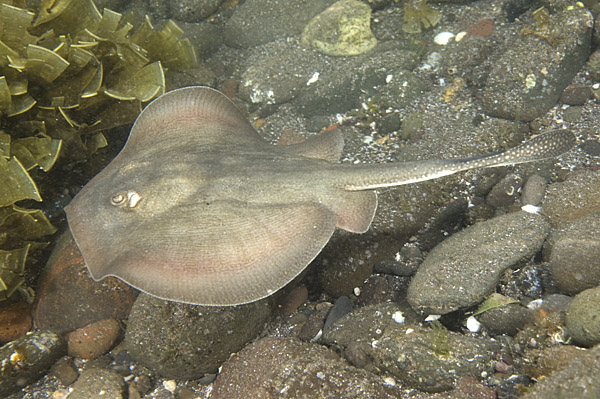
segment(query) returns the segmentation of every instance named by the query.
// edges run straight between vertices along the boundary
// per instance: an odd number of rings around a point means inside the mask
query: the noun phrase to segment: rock
[[[579,355],[573,360],[569,362],[564,362],[561,368],[541,380],[524,394],[521,399],[535,399],[539,398],[550,399],[563,399],[567,398],[588,399],[598,399],[598,381],[600,381],[600,346],[597,346],[592,349]]]
[[[371,255],[375,245],[372,241],[370,242],[367,234],[359,236],[354,235],[350,233],[340,232],[340,234],[336,234],[326,246],[324,250],[318,257],[324,266],[320,273],[321,282],[326,293],[335,298],[352,295],[355,288],[361,287],[366,279],[372,274],[373,268],[373,263],[368,261]]]
[[[166,378],[189,379],[196,379],[207,373],[216,373],[219,367],[231,354],[240,350],[261,331],[270,314],[268,302],[263,300],[240,306],[224,307],[199,306],[166,301],[141,293],[134,305],[128,321],[125,338],[126,347],[132,358]]]
[[[265,338],[253,343],[231,357],[223,366],[213,385],[212,399],[235,399],[258,398],[266,399],[307,398],[338,398],[353,399],[398,398],[405,397],[397,387],[384,384],[380,378],[362,370],[354,368],[339,358],[335,352],[321,345],[303,342],[287,338]]]
[[[329,345],[342,348],[345,358],[356,367],[363,368],[368,371],[376,371],[372,356],[372,346],[376,344],[387,329],[394,329],[399,326],[411,326],[417,324],[418,317],[407,304],[403,305],[395,303],[383,303],[375,305],[367,306],[355,310],[340,319],[324,332],[322,341]]]
[[[510,304],[489,310],[476,317],[483,324],[490,334],[495,335],[505,335],[514,336],[528,324],[533,322],[533,314],[531,310],[518,304]]]
[[[348,314],[352,311],[352,304],[350,300],[347,296],[341,296],[335,301],[334,305],[331,309],[325,321],[323,328],[323,332],[326,333],[329,328],[341,318]]]
[[[96,358],[110,350],[118,338],[120,331],[120,325],[115,319],[106,319],[91,324],[82,328],[76,330],[68,334],[68,354],[71,356],[86,359],[92,359]]]
[[[81,375],[73,385],[73,389],[69,395],[69,399],[79,399],[102,398],[121,399],[126,397],[126,384],[122,376],[110,370],[99,368],[91,368],[83,371]]]
[[[592,214],[600,212],[600,173],[585,169],[569,174],[565,181],[554,183],[548,186],[547,192],[542,204],[542,214],[546,215],[554,228],[565,222],[577,219]]]
[[[325,67],[319,68],[319,64],[315,64],[320,74],[318,80],[310,85],[310,90],[304,90],[299,93],[293,102],[301,114],[308,118],[317,115],[328,115],[347,112],[352,109],[361,108],[361,99],[366,93],[373,92],[372,88],[385,85],[388,75],[396,76],[399,82],[395,87],[404,94],[404,99],[394,99],[393,103],[409,103],[427,86],[422,82],[415,82],[415,79],[410,80],[408,86],[400,88],[403,76],[400,71],[414,68],[417,62],[416,54],[408,50],[383,47],[376,47],[373,51],[352,57],[344,58],[339,61],[327,63]],[[382,108],[389,105],[384,103]]]
[[[0,396],[4,397],[18,391],[42,377],[58,359],[66,354],[66,345],[59,335],[49,331],[37,331],[21,337],[5,345],[0,348]]]
[[[571,105],[582,105],[586,103],[592,96],[592,90],[589,86],[571,85],[565,89],[562,93],[560,97],[560,101],[566,104]]]
[[[583,291],[576,295],[568,308],[566,315],[566,326],[570,335],[576,343],[585,346],[592,346],[600,343],[600,286]]]
[[[242,74],[239,89],[239,97],[248,103],[280,104],[295,98],[301,91],[307,87],[307,82],[314,76],[316,70],[323,71],[322,61],[319,61],[317,55],[302,48],[298,44],[291,41],[279,41],[266,45],[262,49],[262,54],[252,58],[248,63],[250,65]]]
[[[223,0],[176,0],[168,2],[171,13],[171,17],[179,21],[192,22],[197,22],[206,18],[217,11]]]
[[[508,119],[530,121],[545,114],[556,103],[564,89],[570,84],[573,78],[586,61],[590,53],[590,45],[593,22],[593,15],[583,7],[575,10],[558,11],[550,16],[549,38],[545,39],[535,35],[516,35],[507,41],[506,49],[495,62],[480,97],[485,111],[488,115]],[[528,28],[536,30],[536,22],[530,17],[527,22]],[[559,44],[561,51],[555,51]]]
[[[499,344],[491,340],[480,337],[476,338],[449,331],[442,327],[430,329],[421,327],[415,327],[408,331],[406,327],[387,328],[378,340],[372,343],[370,354],[374,361],[376,367],[394,376],[405,386],[418,389],[427,392],[440,392],[452,389],[459,378],[471,376],[479,376],[484,372],[490,374],[493,370],[491,364],[500,348]]]
[[[543,251],[549,262],[551,275],[558,288],[564,293],[573,294],[600,284],[600,212],[561,224],[552,231]]]
[[[293,289],[284,297],[279,306],[279,313],[284,317],[288,317],[295,313],[298,308],[308,299],[308,291],[307,286],[303,284]]]
[[[408,301],[415,310],[425,313],[442,314],[477,304],[493,292],[505,270],[519,265],[534,255],[541,247],[551,227],[543,216],[520,211],[494,218],[471,226],[453,235],[434,248],[425,259],[410,283],[407,294]]]
[[[315,17],[306,25],[301,36],[302,44],[307,47],[311,47],[326,55],[335,56],[352,56],[368,52],[376,46],[377,40],[370,29],[371,13],[371,8],[366,4],[357,0],[340,0],[335,3]]]
[[[521,362],[524,371],[529,377],[537,379],[548,376],[554,372],[561,369],[567,364],[586,352],[585,350],[573,345],[563,345],[559,346],[552,346],[540,349],[533,349],[528,351]]]
[[[541,298],[548,287],[550,278],[547,264],[529,264],[504,275],[499,286],[499,292],[506,296],[523,301],[527,301],[533,299]]]
[[[126,319],[136,296],[138,292],[117,278],[109,277],[96,282],[90,277],[82,257],[69,231],[67,231],[58,240],[39,282],[34,309],[34,319],[37,326],[41,329],[46,329],[61,333],[72,331],[97,321],[112,318],[119,320]]]
[[[387,328],[394,328],[399,325],[406,325],[410,326],[418,323],[418,316],[407,306],[403,306],[397,303],[383,303],[356,309],[332,324],[330,328],[324,331],[323,341],[329,345],[337,345],[345,348],[354,342],[360,342],[369,345],[375,340],[379,339]]]
[[[541,176],[537,174],[534,174],[528,177],[523,188],[521,196],[521,203],[524,205],[531,205],[538,206],[544,198],[545,193],[547,184],[545,179]]]
[[[506,208],[512,205],[518,197],[520,191],[523,184],[523,180],[522,177],[515,174],[509,174],[501,179],[492,189],[486,198],[486,203],[495,208]]]
[[[226,24],[225,29],[225,41],[228,46],[236,48],[246,48],[261,45],[282,38],[300,35],[305,25],[314,17],[331,5],[335,0],[248,0],[236,7],[233,14]]]
[[[0,345],[4,345],[6,343],[14,340],[26,334],[32,327],[31,307],[27,302],[21,301],[22,302],[17,302],[0,309]]]
[[[481,383],[474,377],[463,377],[458,380],[454,389],[449,394],[448,399],[497,399],[496,392],[491,388]]]
[[[52,367],[48,375],[55,377],[60,381],[63,385],[68,386],[75,382],[79,376],[77,369],[70,358],[64,357],[56,362]]]
[[[600,50],[596,49],[590,56],[588,60],[586,65],[586,69],[590,71],[589,72],[592,78],[596,81],[600,80]],[[598,25],[598,20],[596,22]]]

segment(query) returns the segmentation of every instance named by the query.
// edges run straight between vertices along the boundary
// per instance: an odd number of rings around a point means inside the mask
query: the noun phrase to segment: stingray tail
[[[344,167],[349,173],[343,173],[342,178],[338,180],[338,186],[348,191],[365,190],[408,184],[433,179],[471,169],[495,167],[537,161],[556,157],[572,149],[576,143],[576,137],[568,130],[561,129],[550,131],[539,135],[528,141],[514,148],[501,152],[459,159],[423,161],[400,163],[352,165],[352,169]]]

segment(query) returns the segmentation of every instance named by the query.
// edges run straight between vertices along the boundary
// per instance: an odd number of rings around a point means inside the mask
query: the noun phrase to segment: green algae
[[[48,173],[60,158],[85,160],[88,156],[107,144],[103,131],[117,126],[132,123],[144,104],[165,92],[165,70],[183,70],[194,67],[197,63],[195,51],[189,40],[183,37],[184,32],[171,20],[157,32],[148,17],[136,28],[133,14],[123,15],[107,9],[100,12],[91,0],[42,0],[37,9],[28,9],[24,0],[17,2],[0,1],[0,116],[3,128],[0,132],[0,274],[0,301],[9,297],[23,285],[26,259],[29,252],[47,244],[39,241],[56,231],[41,210],[17,206],[20,201],[43,201],[38,188],[30,173],[35,168]]]
[[[427,0],[404,0],[404,19],[405,23],[403,24],[402,29],[404,32],[413,34],[420,33],[424,29],[429,29],[436,26],[441,21],[441,13],[427,5]]]
[[[445,328],[441,322],[436,320],[431,322],[431,330],[429,334],[430,343],[434,353],[438,356],[445,356],[450,355],[451,351],[449,343],[449,331]]]
[[[352,56],[362,54],[371,50],[376,46],[377,40],[370,29],[371,9],[368,5],[356,0],[340,0],[315,17],[306,26],[301,37],[302,44],[306,47],[311,47],[326,55],[335,56]]]

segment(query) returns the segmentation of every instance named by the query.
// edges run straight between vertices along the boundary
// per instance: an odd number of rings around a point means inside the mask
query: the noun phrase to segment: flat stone
[[[538,252],[550,230],[550,225],[543,216],[522,211],[518,211],[475,224],[453,235],[434,248],[426,258],[411,281],[407,293],[407,298],[412,307],[419,312],[433,314],[442,314],[478,304],[493,292],[503,274],[507,269],[518,266]]]
[[[392,375],[405,386],[418,389],[425,392],[440,392],[452,389],[460,377],[479,376],[485,371],[489,374],[493,371],[491,365],[501,347],[497,342],[480,337],[476,338],[446,330],[442,327],[432,329],[414,326],[409,331],[406,327],[388,328],[378,340],[372,343],[370,354],[377,368]]]
[[[225,41],[228,46],[236,48],[249,48],[270,42],[280,38],[299,35],[306,24],[315,16],[332,4],[335,0],[248,0],[235,8],[234,12],[225,25]]]

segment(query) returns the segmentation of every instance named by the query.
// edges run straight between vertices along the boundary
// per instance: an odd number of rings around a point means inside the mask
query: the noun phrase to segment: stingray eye
[[[113,195],[110,200],[112,205],[117,206],[119,206],[125,203],[126,199],[126,197],[124,194],[120,193]]]

